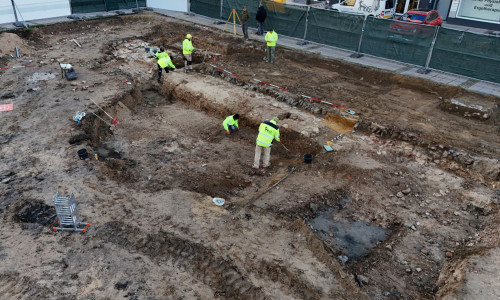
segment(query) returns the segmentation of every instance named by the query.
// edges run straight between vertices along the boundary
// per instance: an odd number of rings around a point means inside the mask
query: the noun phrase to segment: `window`
[[[394,1],[392,0],[387,0],[385,4],[385,9],[392,9],[394,6]]]

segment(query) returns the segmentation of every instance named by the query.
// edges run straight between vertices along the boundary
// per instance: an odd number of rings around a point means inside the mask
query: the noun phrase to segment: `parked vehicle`
[[[397,0],[344,0],[336,4],[331,4],[331,9],[336,11],[348,13],[362,14],[364,15],[387,19],[388,18],[393,18],[395,12],[395,8],[397,4]]]
[[[421,10],[415,9],[413,10],[409,10],[404,14],[400,17],[397,18],[398,20],[408,22],[414,23],[423,24],[434,26],[441,26],[443,20],[438,10]]]
[[[438,11],[434,10],[409,10],[395,21],[391,25],[389,29],[389,38],[392,40],[410,42],[416,40],[421,40],[433,36],[435,30],[430,26],[440,26],[442,23],[442,18]]]

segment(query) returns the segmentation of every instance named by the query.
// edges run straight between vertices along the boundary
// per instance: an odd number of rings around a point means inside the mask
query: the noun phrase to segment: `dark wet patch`
[[[349,258],[356,259],[364,256],[369,253],[374,246],[383,241],[388,237],[391,231],[388,229],[369,224],[363,221],[355,221],[351,222],[339,218],[334,214],[338,211],[332,208],[318,214],[315,218],[309,222],[317,235],[340,251]]]
[[[15,207],[15,213],[13,218],[16,222],[29,223],[34,223],[42,225],[47,225],[56,223],[57,217],[56,212],[54,207],[47,205],[40,201],[34,200],[27,200],[29,201],[24,201]]]

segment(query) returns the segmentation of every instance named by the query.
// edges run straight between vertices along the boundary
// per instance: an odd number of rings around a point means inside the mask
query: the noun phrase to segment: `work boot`
[[[161,83],[161,78],[158,78],[157,81],[159,83]]]
[[[188,73],[190,71],[187,69],[185,69],[185,73]]]

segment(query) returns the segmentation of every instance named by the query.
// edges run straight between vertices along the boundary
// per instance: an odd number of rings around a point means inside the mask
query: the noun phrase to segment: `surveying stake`
[[[236,16],[241,26],[241,21],[236,11],[236,9],[232,9],[232,10],[226,23],[223,31],[225,31],[227,25],[232,15],[233,19],[233,21],[234,35],[236,35],[236,26],[235,22]]]
[[[58,223],[59,227],[53,227],[53,231],[74,231],[86,233],[86,229],[82,228],[78,228],[85,226],[89,227],[91,223],[80,222],[77,212],[76,204],[76,200],[74,194],[72,193],[67,197],[63,197],[57,192],[53,199],[58,219]]]

